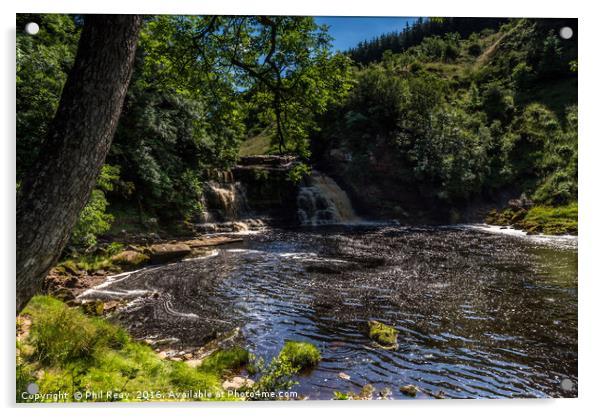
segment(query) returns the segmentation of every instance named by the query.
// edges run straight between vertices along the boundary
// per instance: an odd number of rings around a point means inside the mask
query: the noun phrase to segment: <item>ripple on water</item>
[[[216,250],[206,257],[111,277],[106,283],[85,293],[84,297],[117,297],[137,299],[115,317],[139,337],[176,338],[182,346],[198,345],[218,332],[241,326],[248,347],[266,358],[276,354],[286,339],[313,341],[322,351],[323,360],[311,374],[302,376],[296,390],[313,398],[330,399],[333,391],[357,391],[367,382],[379,389],[390,387],[395,398],[403,398],[397,387],[413,383],[429,394],[443,391],[447,397],[574,397],[577,392],[560,389],[561,379],[577,380],[577,238],[545,238],[482,226],[420,227],[373,226],[369,227],[273,231],[250,236],[244,248]],[[394,326],[399,332],[399,348],[395,351],[381,350],[366,336],[367,320],[377,319]],[[350,375],[349,381],[338,377],[340,371]]]

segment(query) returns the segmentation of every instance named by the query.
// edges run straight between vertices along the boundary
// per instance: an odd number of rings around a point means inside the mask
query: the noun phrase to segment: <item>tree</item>
[[[41,288],[45,275],[58,259],[83,208],[89,199],[111,143],[132,72],[138,36],[143,17],[135,15],[89,15],[84,18],[84,25],[73,67],[66,81],[58,108],[32,169],[25,173],[17,197],[17,214],[16,309],[18,313],[32,296]]]
[[[292,150],[305,155],[307,148],[307,132],[315,127],[314,115],[323,113],[328,106],[341,100],[349,88],[349,59],[341,54],[332,54],[329,49],[330,39],[324,27],[318,26],[311,17],[283,16],[241,16],[231,17],[209,16],[159,16],[150,22],[142,37],[145,53],[145,66],[155,79],[174,86],[179,90],[185,89],[193,95],[204,94],[207,103],[228,101],[217,97],[225,97],[235,102],[242,94],[251,107],[258,109],[264,125],[274,125],[275,136],[280,152]]]

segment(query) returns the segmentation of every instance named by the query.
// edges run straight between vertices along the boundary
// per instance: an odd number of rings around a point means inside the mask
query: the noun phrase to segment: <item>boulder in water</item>
[[[191,248],[187,244],[179,243],[175,243],[171,244],[155,244],[150,247],[150,258],[152,263],[157,264],[164,263],[180,259],[191,253]]]
[[[398,347],[397,340],[398,332],[395,328],[374,320],[370,320],[368,324],[369,328],[369,337],[376,342],[381,346],[388,349],[394,349]]]
[[[399,390],[403,394],[411,397],[415,397],[420,390],[415,385],[409,384],[410,385],[401,386]]]

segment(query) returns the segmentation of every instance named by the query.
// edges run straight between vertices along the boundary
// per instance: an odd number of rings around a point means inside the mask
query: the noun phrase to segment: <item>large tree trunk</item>
[[[132,72],[136,46],[142,20],[140,15],[86,15],[84,19],[84,24],[74,64],[66,82],[56,114],[51,124],[39,158],[23,179],[17,199],[17,214],[16,309],[18,314],[32,296],[41,289],[45,276],[58,259],[68,240],[71,231],[89,198],[112,141]]]

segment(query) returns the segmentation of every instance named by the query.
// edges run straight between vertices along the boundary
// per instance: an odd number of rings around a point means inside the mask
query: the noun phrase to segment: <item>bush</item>
[[[112,191],[115,183],[119,180],[120,168],[115,166],[104,165],[97,180],[96,188],[92,192],[90,199],[80,214],[77,222],[71,234],[70,245],[74,248],[88,249],[97,243],[97,236],[108,231],[111,227],[114,217],[106,212],[108,204],[105,193]]]

